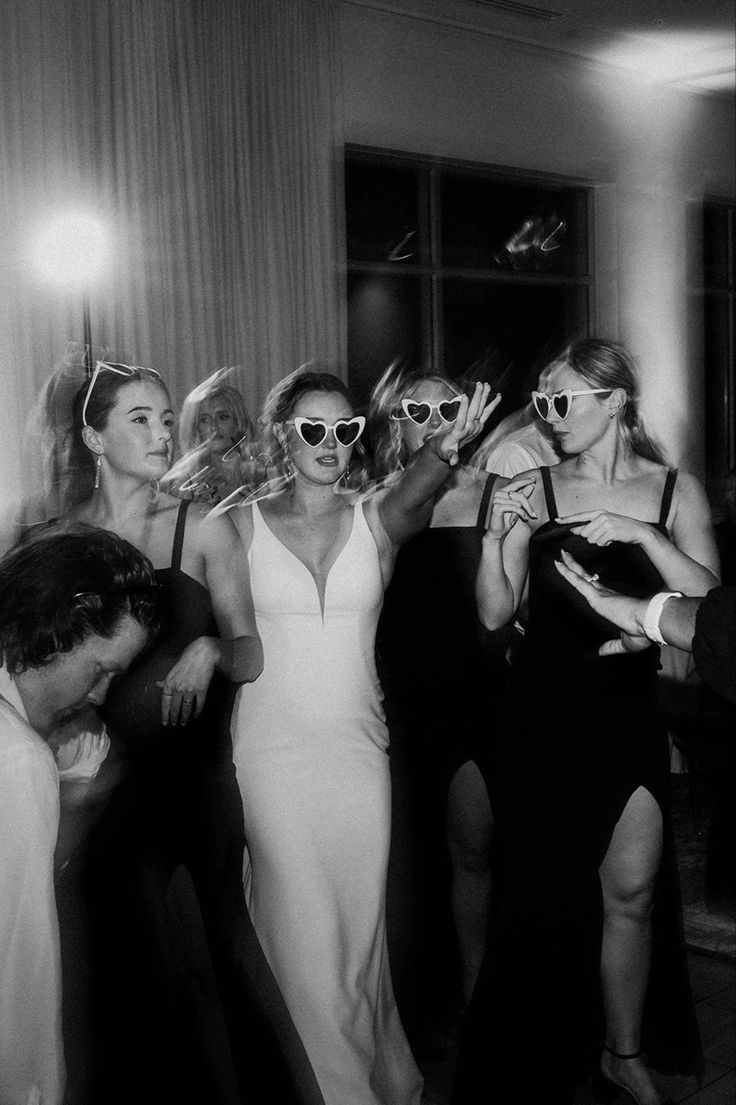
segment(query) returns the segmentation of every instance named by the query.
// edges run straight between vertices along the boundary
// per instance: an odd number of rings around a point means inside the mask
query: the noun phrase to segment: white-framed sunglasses
[[[309,418],[301,416],[287,421],[286,425],[293,425],[297,433],[303,442],[311,448],[317,448],[323,443],[329,432],[333,432],[337,444],[344,448],[354,445],[362,434],[366,423],[365,417],[361,415],[346,419],[340,419],[330,426],[325,420]]]
[[[404,398],[399,402],[403,415],[395,414],[390,416],[393,420],[398,421],[408,418],[417,425],[425,425],[431,418],[433,412],[437,412],[443,423],[450,424],[455,422],[459,414],[463,396],[456,396],[436,404],[416,400],[409,398]]]
[[[161,380],[160,374],[155,369],[139,366],[131,366],[119,363],[108,362],[97,360],[85,397],[82,409],[82,422],[83,426],[87,426],[86,414],[89,401],[99,374],[103,370],[112,372],[125,377],[129,377],[133,375],[137,372],[142,372],[147,373]]]
[[[550,394],[544,392],[532,391],[532,399],[535,409],[539,417],[548,422],[551,421],[550,415],[554,414],[558,419],[563,420],[567,417],[574,397],[582,395],[610,393],[611,388],[597,388],[576,390],[566,389]]]

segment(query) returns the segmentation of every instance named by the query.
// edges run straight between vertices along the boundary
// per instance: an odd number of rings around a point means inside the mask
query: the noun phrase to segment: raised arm
[[[531,533],[529,523],[538,518],[535,506],[536,472],[532,470],[508,481],[498,481],[493,494],[489,524],[483,539],[481,559],[476,580],[476,598],[480,621],[489,630],[499,629],[511,619],[521,604],[528,571],[528,544]]]
[[[458,463],[460,449],[478,435],[489,416],[500,400],[499,394],[489,404],[490,385],[477,383],[471,400],[463,397],[458,417],[454,423],[432,435],[412,456],[401,474],[387,486],[386,490],[375,496],[372,508],[378,512],[380,524],[390,542],[397,546],[402,544],[425,526],[431,517],[434,496],[449,474],[451,468]]]

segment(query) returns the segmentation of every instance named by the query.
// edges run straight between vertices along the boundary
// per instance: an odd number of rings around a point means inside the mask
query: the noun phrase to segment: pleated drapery
[[[0,368],[0,453],[6,502],[35,491],[46,469],[43,444],[28,426],[42,390],[63,359],[69,342],[83,343],[83,303],[87,294],[94,355],[157,368],[169,383],[177,405],[196,382],[225,365],[239,366],[233,380],[255,414],[272,383],[307,360],[318,360],[340,373],[344,364],[345,330],[341,267],[341,100],[336,12],[329,0],[3,0],[0,34]],[[94,215],[108,237],[102,268],[89,279],[63,288],[39,274],[31,259],[33,245],[50,218],[81,211]]]

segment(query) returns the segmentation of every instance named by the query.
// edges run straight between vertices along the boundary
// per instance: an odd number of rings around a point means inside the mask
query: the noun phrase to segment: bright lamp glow
[[[633,71],[654,83],[680,84],[685,87],[730,88],[734,87],[734,42],[732,34],[684,32],[661,32],[657,34],[642,35],[628,34],[617,36],[606,49],[597,54],[600,61]]]
[[[109,251],[107,231],[98,218],[84,211],[68,211],[51,219],[38,229],[31,246],[31,259],[39,275],[44,279],[61,287],[75,288],[87,286],[101,271]]]

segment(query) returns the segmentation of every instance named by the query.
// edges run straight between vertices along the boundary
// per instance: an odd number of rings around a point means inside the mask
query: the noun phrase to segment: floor
[[[695,1078],[657,1076],[657,1084],[663,1096],[692,1105],[733,1105],[736,1101],[736,913],[733,902],[714,901],[705,889],[705,859],[709,825],[712,816],[713,798],[711,788],[685,774],[672,776],[673,817],[682,885],[685,936],[693,990],[705,1059],[705,1073],[700,1087]],[[437,1056],[419,1060],[426,1081],[422,1105],[449,1105],[459,1034],[459,1026],[449,1026],[439,1033]],[[593,1105],[597,1100],[590,1083],[579,1088],[573,1105]],[[631,1105],[631,1098],[622,1093],[616,1100],[622,1105]]]
[[[681,877],[686,942],[706,1064],[702,1086],[687,1078],[660,1078],[659,1083],[663,1095],[669,1094],[675,1102],[688,1102],[694,1105],[736,1105],[736,911],[733,902],[714,901],[705,884],[705,866],[709,827],[712,821],[713,791],[697,777],[672,775],[673,819]],[[401,854],[401,833],[397,834],[389,898],[389,927],[393,937],[392,975],[400,1007],[407,998],[407,977],[401,971],[402,963],[409,962],[416,931],[410,913],[404,908],[406,900],[407,866]],[[460,1029],[457,1024],[440,1028],[431,1057],[426,1052],[418,1059],[426,1082],[423,1105],[449,1105]],[[80,1024],[79,1039],[68,1039],[70,1070],[80,1071],[78,1082],[71,1079],[65,1105],[90,1105],[84,1082],[86,1043],[83,1032],[84,1021],[69,1017],[69,1025]],[[180,916],[197,916],[196,906],[187,881],[173,882],[182,897],[177,903]],[[208,1029],[204,1034],[215,1051],[217,1064],[225,1053],[224,1032]],[[574,1105],[592,1105],[596,1101],[590,1085],[581,1086]],[[202,1101],[202,1105],[237,1100],[236,1092],[229,1090]],[[492,1105],[544,1105],[544,1102],[529,1102],[520,1096],[512,1102],[495,1098]],[[206,983],[214,996],[214,984],[203,966],[195,981]],[[405,805],[399,782],[394,793],[399,812]],[[732,837],[727,833],[730,863],[727,870],[733,871]],[[620,1096],[619,1105],[631,1105],[631,1099]],[[437,984],[437,974],[429,980],[434,991]],[[196,990],[198,1002],[203,1002],[203,992]],[[734,777],[725,772],[721,776],[727,780]],[[736,806],[729,798],[728,809]]]
[[[691,950],[688,954],[693,989],[705,1056],[705,1073],[701,1087],[694,1078],[657,1076],[657,1084],[663,1096],[669,1095],[675,1102],[687,1102],[691,1105],[733,1105],[736,1100],[736,963]],[[447,1105],[450,1099],[457,1040],[456,1036],[445,1056],[419,1061],[425,1080],[425,1090],[421,1105]],[[579,1088],[573,1105],[591,1105],[597,1100],[589,1083]],[[622,1093],[617,1101],[631,1105],[631,1099]],[[520,1099],[517,1105],[526,1105]]]

